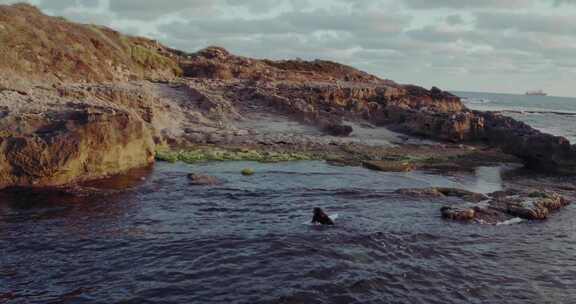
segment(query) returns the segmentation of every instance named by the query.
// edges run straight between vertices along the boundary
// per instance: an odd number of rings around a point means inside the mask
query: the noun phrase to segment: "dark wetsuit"
[[[313,224],[318,223],[324,225],[334,225],[334,223],[332,219],[326,214],[324,212],[321,208],[314,208],[314,213],[312,221]]]

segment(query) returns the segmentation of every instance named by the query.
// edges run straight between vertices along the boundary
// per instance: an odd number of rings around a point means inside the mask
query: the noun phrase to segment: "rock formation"
[[[31,187],[56,186],[118,174],[133,168],[149,165],[154,161],[155,146],[154,138],[159,136],[157,126],[168,120],[165,105],[158,98],[150,97],[146,90],[133,85],[119,83],[130,80],[172,80],[181,73],[174,55],[166,48],[151,40],[126,36],[107,28],[90,25],[73,24],[62,19],[44,15],[35,7],[25,4],[17,4],[9,6],[0,5],[0,95],[0,188],[18,186]]]
[[[495,192],[487,195],[470,192],[465,190],[448,188],[425,188],[421,189],[401,189],[395,192],[401,195],[414,198],[437,198],[455,197],[465,202],[443,206],[440,210],[441,216],[446,219],[460,221],[472,221],[484,224],[498,224],[515,218],[519,218],[527,220],[543,220],[548,218],[552,212],[560,209],[569,205],[570,201],[565,197],[557,193],[540,191],[532,192],[524,192],[513,190]]]
[[[522,159],[529,168],[550,172],[576,173],[576,148],[563,138],[545,134],[511,118],[488,112],[471,111],[464,106],[458,97],[437,88],[429,90],[411,85],[400,85],[389,80],[383,80],[346,66],[324,61],[307,62],[294,60],[280,61],[259,60],[236,56],[219,47],[210,47],[187,57],[182,63],[184,75],[195,78],[188,85],[222,93],[218,96],[233,108],[254,104],[267,107],[323,129],[333,130],[337,135],[346,135],[342,122],[346,120],[363,120],[379,125],[387,126],[407,133],[452,142],[478,142],[495,146]]]
[[[300,122],[330,135],[345,137],[355,132],[350,123],[385,126],[408,133],[451,142],[482,142],[519,157],[532,169],[565,173],[576,173],[576,148],[565,139],[544,134],[512,119],[490,113],[467,110],[458,97],[437,88],[429,90],[411,85],[401,85],[334,62],[319,60],[313,61],[291,60],[276,61],[252,59],[231,54],[223,48],[212,47],[190,54],[166,47],[153,40],[123,35],[111,29],[92,25],[75,24],[60,18],[46,16],[33,6],[17,4],[12,6],[0,5],[0,77],[0,187],[60,185],[110,175],[150,163],[157,145],[186,146],[202,143],[219,145],[236,144],[291,146],[291,152],[317,143],[319,137],[295,139],[285,135],[270,140],[238,126],[249,114],[273,115]],[[325,145],[329,146],[337,142],[330,139]]]
[[[56,186],[84,180],[100,178],[120,173],[132,168],[149,165],[154,160],[154,145],[150,132],[142,121],[126,112],[88,106],[54,113],[40,113],[17,116],[8,115],[2,119],[3,133],[0,137],[0,188],[11,186],[29,187],[34,186]],[[11,125],[5,125],[10,122],[15,122]],[[26,122],[25,127],[20,124]]]

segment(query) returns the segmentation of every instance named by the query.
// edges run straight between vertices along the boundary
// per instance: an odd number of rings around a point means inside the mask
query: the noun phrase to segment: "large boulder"
[[[101,178],[121,173],[133,168],[141,167],[151,164],[154,159],[154,145],[150,131],[142,120],[126,112],[90,107],[86,107],[45,115],[23,115],[16,117],[8,115],[0,120],[0,125],[12,124],[13,128],[6,128],[0,136],[0,188],[13,187],[37,187],[54,186]]]

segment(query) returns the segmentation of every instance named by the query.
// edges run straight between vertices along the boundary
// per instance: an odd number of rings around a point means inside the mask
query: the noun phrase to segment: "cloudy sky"
[[[543,89],[554,95],[576,97],[576,0],[27,0],[50,14],[63,16],[75,21],[107,25],[127,33],[148,36],[172,47],[192,51],[211,45],[222,46],[237,54],[251,57],[281,59],[288,58],[314,59],[319,58],[338,61],[402,83],[413,83],[429,87],[433,85],[452,90],[522,93],[528,90]],[[18,1],[0,0],[0,4]]]

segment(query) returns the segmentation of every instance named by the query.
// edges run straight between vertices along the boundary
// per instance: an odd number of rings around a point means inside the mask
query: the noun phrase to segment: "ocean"
[[[501,190],[504,186],[499,167],[479,167],[474,173],[442,175],[423,172],[391,173],[373,171],[360,167],[340,167],[317,161],[279,163],[211,162],[192,165],[181,163],[157,163],[154,167],[86,185],[98,189],[99,195],[72,195],[56,191],[38,192],[28,191],[0,192],[0,303],[416,303],[576,303],[576,233],[576,206],[572,205],[543,223],[523,221],[497,226],[452,222],[441,219],[440,207],[457,202],[449,198],[410,198],[394,193],[399,188],[450,187],[485,193]],[[471,109],[496,110],[525,121],[544,131],[574,139],[576,99],[459,92]],[[186,175],[192,172],[208,174],[224,181],[223,185],[212,187],[191,187]],[[338,215],[335,228],[310,225],[313,207],[322,207],[329,214]],[[245,167],[253,168],[257,174],[247,177],[239,173]]]
[[[533,96],[506,94],[470,92],[461,92],[457,91],[452,93],[462,98],[464,103],[471,109],[485,111],[498,111],[503,114],[524,122],[546,133],[565,137],[573,143],[576,143],[576,98],[547,96]]]
[[[320,162],[303,161],[281,163],[213,162],[195,165],[162,163],[147,171],[92,184],[108,194],[84,197],[58,193],[0,192],[0,303],[376,303],[575,303],[576,299],[576,233],[576,209],[572,205],[546,222],[527,222],[498,226],[467,224],[442,220],[439,209],[446,204],[455,203],[450,198],[422,199],[399,196],[393,192],[398,188],[444,186],[487,192],[501,189],[501,181],[494,177],[494,168],[479,168],[474,175],[450,176],[432,175],[421,172],[399,173],[378,172],[359,167],[339,167]],[[191,172],[202,172],[224,180],[225,184],[215,187],[192,187],[185,176]],[[310,225],[313,207],[322,207],[330,215],[338,214],[335,228]],[[246,167],[255,168],[255,176],[244,177],[239,172]],[[105,189],[125,189],[121,192],[107,193]]]

